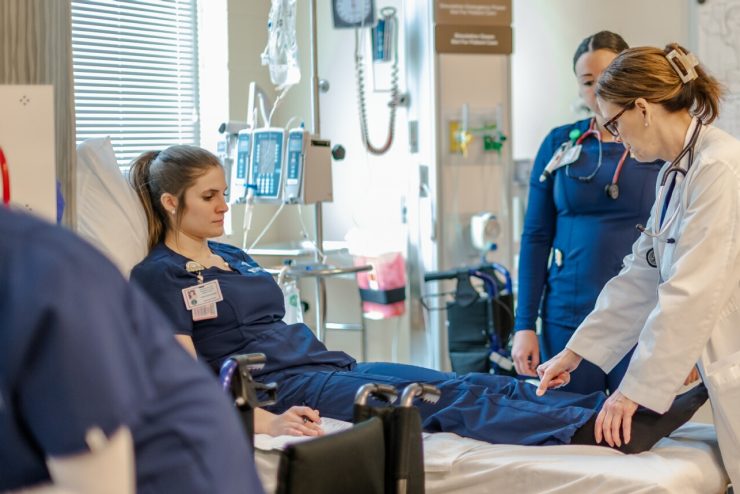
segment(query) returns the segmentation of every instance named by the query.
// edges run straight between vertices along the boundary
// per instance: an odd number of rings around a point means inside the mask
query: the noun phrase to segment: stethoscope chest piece
[[[613,200],[617,200],[619,196],[619,187],[617,183],[611,183],[606,185],[605,190],[606,194],[609,198]]]
[[[646,260],[649,266],[656,268],[657,266],[657,262],[654,249],[652,248],[651,248],[647,251],[646,256]]]

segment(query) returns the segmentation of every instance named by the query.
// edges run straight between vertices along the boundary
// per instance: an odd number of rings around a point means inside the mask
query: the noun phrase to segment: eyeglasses
[[[630,109],[634,106],[634,103],[625,107],[613,117],[604,123],[603,126],[613,137],[618,138],[619,136],[619,131],[617,126],[618,122],[617,122],[624,112]]]

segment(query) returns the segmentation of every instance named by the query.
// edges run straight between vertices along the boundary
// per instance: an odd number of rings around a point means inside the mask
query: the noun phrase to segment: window
[[[77,142],[90,138],[110,136],[120,165],[125,166],[142,152],[175,144],[199,145],[196,0],[72,0],[72,34]]]

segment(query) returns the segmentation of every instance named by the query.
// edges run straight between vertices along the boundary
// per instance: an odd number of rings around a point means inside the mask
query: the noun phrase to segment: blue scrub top
[[[141,286],[172,320],[178,333],[191,336],[200,357],[216,370],[227,357],[237,354],[260,352],[270,356],[264,368],[253,373],[256,377],[283,371],[303,368],[335,370],[349,370],[356,361],[344,352],[327,350],[304,323],[288,325],[282,321],[285,314],[283,295],[274,278],[238,247],[209,241],[209,248],[228,263],[232,271],[211,267],[202,271],[203,282],[218,281],[224,300],[217,303],[217,318],[194,322],[191,313],[185,305],[182,290],[198,283],[197,273],[188,272],[185,267],[189,259],[173,251],[162,243],[155,246],[145,260],[132,269],[131,279]]]
[[[588,183],[571,177],[587,177],[597,168],[599,144],[594,135],[584,139],[579,159],[570,165],[556,170],[553,176],[541,184],[539,177],[558,147],[569,139],[570,132],[577,128],[582,134],[588,130],[591,118],[574,123],[556,128],[545,138],[535,159],[530,180],[529,195],[519,261],[519,288],[515,330],[534,329],[537,316],[541,315],[543,321],[576,328],[593,308],[597,297],[606,282],[620,271],[624,258],[639,235],[634,225],[647,222],[654,199],[654,188],[661,162],[639,163],[628,156],[619,175],[619,197],[615,201],[606,195],[605,188],[611,181],[624,149],[622,143],[602,142],[602,166]],[[547,264],[551,249],[558,249],[562,254],[562,262]]]
[[[195,493],[228,492],[262,492],[250,451],[233,408],[209,371],[192,359],[174,340],[170,323],[144,295],[129,285],[107,259],[72,233],[0,207],[0,407],[0,492],[51,481],[44,461],[50,456],[64,456],[89,451],[85,438],[90,428],[98,428],[108,435],[125,425],[133,436],[138,493],[172,492]]]

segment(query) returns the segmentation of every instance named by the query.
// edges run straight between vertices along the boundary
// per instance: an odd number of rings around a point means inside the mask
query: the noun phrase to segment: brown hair
[[[719,115],[719,104],[723,91],[722,85],[699,64],[695,68],[698,77],[686,83],[682,82],[681,78],[665,56],[674,49],[686,55],[690,52],[676,43],[671,43],[662,50],[652,47],[640,47],[627,50],[618,55],[600,76],[596,88],[597,97],[623,107],[630,107],[635,100],[641,97],[652,103],[660,104],[669,112],[685,110],[696,116],[704,123],[710,123]]]
[[[573,57],[573,69],[575,73],[576,65],[581,56],[589,52],[593,52],[601,49],[610,51],[617,54],[629,48],[628,44],[620,35],[613,32],[604,30],[584,38],[579,45],[576,50]]]
[[[152,151],[143,153],[130,164],[129,179],[137,194],[144,208],[148,226],[148,246],[149,250],[163,240],[171,221],[161,202],[161,195],[168,192],[178,199],[178,205],[174,217],[174,225],[179,226],[185,206],[184,196],[186,190],[212,167],[221,165],[217,157],[202,148],[184,145],[174,145],[162,151]]]

